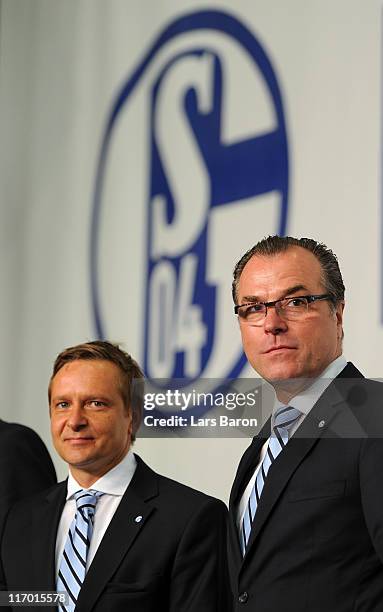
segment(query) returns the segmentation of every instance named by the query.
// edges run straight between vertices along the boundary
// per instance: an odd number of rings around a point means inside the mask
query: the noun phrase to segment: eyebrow
[[[288,288],[283,292],[282,296],[277,299],[272,301],[278,301],[292,294],[294,294],[300,291],[309,291],[307,287],[305,285],[299,284],[301,285],[296,285]],[[259,296],[253,295],[245,295],[247,296],[243,296],[243,301],[244,303],[248,302],[253,303],[263,303],[263,301]]]
[[[57,395],[55,396],[51,395],[51,401],[68,401],[68,397],[64,395]]]
[[[82,397],[82,401],[89,401],[96,400],[105,401],[109,401],[109,400],[108,396],[100,394],[93,393]],[[73,401],[69,393],[69,395],[61,394],[63,395],[52,396],[51,399],[57,401]]]

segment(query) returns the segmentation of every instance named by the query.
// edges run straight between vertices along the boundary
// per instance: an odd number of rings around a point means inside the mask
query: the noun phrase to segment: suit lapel
[[[266,482],[254,519],[246,554],[243,560],[244,564],[252,547],[256,541],[270,514],[293,474],[308,453],[329,428],[332,421],[339,412],[347,407],[347,396],[350,389],[350,381],[344,379],[363,377],[352,364],[348,364],[338,377],[330,384],[314,406],[283,451],[276,459],[269,471]]]
[[[57,531],[60,519],[65,502],[68,482],[64,481],[48,492],[32,520],[36,526],[32,528],[31,533],[38,533],[38,542],[35,543],[34,551],[35,555],[35,566],[33,569],[36,579],[35,584],[45,585],[45,590],[55,590],[55,552]]]
[[[242,555],[240,547],[237,523],[238,504],[259,460],[261,449],[268,438],[270,434],[270,417],[259,433],[253,440],[251,445],[247,450],[238,468],[231,492],[229,503],[229,513],[230,517],[229,528],[231,543],[231,550],[235,557],[234,561],[238,566],[242,561]]]
[[[247,450],[238,468],[231,492],[229,503],[229,508],[234,510],[240,499],[247,485],[258,462],[261,449],[263,445],[270,435],[270,423],[271,419],[269,418],[262,428],[262,429],[253,440],[250,447]]]
[[[150,516],[155,510],[155,505],[151,500],[158,495],[158,476],[136,455],[137,466],[134,476],[123,497],[102,540],[90,567],[80,592],[77,606],[79,610],[85,610],[89,612],[92,608],[108,582],[117,569],[123,558],[141,531],[146,525]]]

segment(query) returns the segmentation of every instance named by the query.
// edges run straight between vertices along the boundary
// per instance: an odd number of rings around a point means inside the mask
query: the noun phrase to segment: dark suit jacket
[[[230,570],[235,599],[235,610],[258,612],[383,612],[383,385],[363,378],[353,364],[348,364],[341,374],[327,388],[283,451],[270,468],[255,517],[247,551],[243,560],[240,551],[236,523],[239,500],[258,462],[261,447],[270,434],[270,420],[242,457],[233,486],[230,503]]]
[[[228,610],[228,584],[225,541],[227,510],[222,502],[155,473],[136,455],[138,464],[134,475],[102,540],[87,574],[75,609],[79,612],[220,612]],[[66,481],[26,503],[18,504],[8,515],[1,547],[2,570],[0,574],[1,590],[55,590],[55,544],[58,525],[66,495]],[[144,517],[139,523],[134,520],[137,516]]]
[[[31,429],[23,425],[5,422],[0,419],[0,528],[5,515],[11,504],[18,500],[29,496],[53,485],[57,481],[54,467],[48,451],[39,436]]]

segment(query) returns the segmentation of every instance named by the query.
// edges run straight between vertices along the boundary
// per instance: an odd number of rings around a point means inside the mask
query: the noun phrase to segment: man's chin
[[[276,389],[302,389],[309,386],[313,380],[304,372],[295,366],[289,367],[277,367],[263,373],[259,372],[262,377],[263,378]]]
[[[297,395],[307,389],[314,381],[314,379],[304,376],[299,377],[291,377],[268,380],[268,382],[272,385],[279,400],[285,403],[289,402],[291,398],[295,397]]]
[[[90,464],[94,461],[94,453],[92,453],[90,449],[86,449],[66,449],[61,453],[61,457],[65,462],[71,466],[82,468]]]
[[[262,378],[274,386],[278,384],[295,384],[299,381],[306,378],[305,373],[301,369],[296,367],[296,364],[293,364],[289,367],[288,365],[282,365],[272,368],[262,370],[264,371],[258,371]]]

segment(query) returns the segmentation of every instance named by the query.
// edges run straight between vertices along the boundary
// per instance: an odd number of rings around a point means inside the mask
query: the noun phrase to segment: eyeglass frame
[[[330,294],[319,294],[317,295],[303,295],[281,298],[277,300],[268,302],[249,302],[242,304],[238,304],[234,306],[234,313],[241,319],[245,321],[246,319],[239,314],[238,309],[247,306],[261,305],[265,306],[265,313],[264,317],[266,318],[269,307],[274,307],[276,308],[276,304],[286,300],[301,299],[307,299],[307,312],[309,304],[316,302],[314,301],[330,300],[334,305],[336,302],[335,297]],[[276,309],[279,315],[280,315],[280,311],[278,312],[279,309]]]

